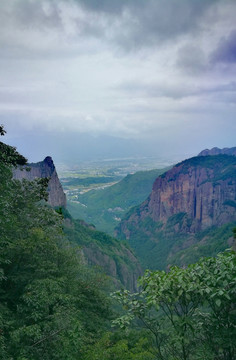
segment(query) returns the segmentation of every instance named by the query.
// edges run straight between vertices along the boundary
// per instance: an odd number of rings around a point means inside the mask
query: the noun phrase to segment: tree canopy
[[[235,342],[236,328],[236,257],[234,251],[226,251],[215,258],[204,258],[195,264],[190,265],[186,268],[172,267],[168,273],[164,271],[151,271],[147,270],[139,282],[142,290],[138,293],[132,295],[127,291],[116,292],[114,296],[127,308],[127,313],[113,322],[124,328],[137,318],[138,325],[147,328],[152,336],[156,351],[156,358],[165,360],[172,359],[186,360],[197,359],[234,360],[236,355],[236,346]]]
[[[47,196],[47,181],[37,180],[31,182],[14,180],[12,176],[12,167],[25,164],[27,159],[17,153],[16,149],[0,142],[0,224],[1,228],[0,243],[0,358],[6,360],[14,359],[21,360],[43,359],[47,360],[60,359],[78,359],[84,346],[93,342],[103,329],[110,314],[108,298],[102,290],[104,279],[100,273],[95,273],[86,267],[81,260],[80,251],[75,245],[71,246],[64,236],[62,229],[62,216],[48,206],[45,200]],[[2,126],[0,134],[4,134]]]
[[[126,290],[115,292],[110,298],[103,289],[106,280],[101,272],[95,271],[84,264],[80,249],[66,238],[63,231],[63,211],[56,211],[47,205],[47,180],[21,181],[13,179],[12,172],[13,167],[26,164],[27,160],[10,146],[0,142],[0,340],[0,359],[5,360],[101,360],[234,360],[236,356],[236,256],[234,251],[225,251],[216,257],[204,258],[186,268],[172,267],[168,272],[147,270],[139,281],[140,291],[132,294]],[[111,310],[111,298],[118,300],[124,307],[123,312],[116,306]],[[109,324],[112,316],[114,320],[114,311],[118,314],[123,314],[113,321],[113,330]],[[5,129],[0,125],[0,135],[4,135]],[[121,330],[114,329],[118,324]]]

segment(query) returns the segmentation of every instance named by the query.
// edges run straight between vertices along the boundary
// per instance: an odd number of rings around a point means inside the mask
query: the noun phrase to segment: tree
[[[3,135],[7,132],[4,130],[4,126],[2,125],[0,125],[0,136],[5,136]]]
[[[71,246],[63,234],[63,216],[47,205],[47,183],[44,179],[31,182],[25,180],[21,182],[12,178],[12,167],[26,163],[26,159],[17,153],[16,149],[0,142],[0,268],[0,359],[35,360],[80,359],[82,349],[89,343],[95,341],[110,314],[109,302],[102,290],[101,274],[96,274],[82,263],[79,249],[75,245]],[[3,130],[1,126],[1,135]]]
[[[167,274],[163,271],[146,271],[145,275],[140,279],[139,284],[142,288],[141,292],[133,295],[126,291],[116,292],[114,296],[125,306],[128,312],[113,323],[123,327],[129,325],[133,320],[138,319],[138,324],[143,326],[149,330],[155,345],[157,359],[176,359],[183,360],[198,359],[233,360],[236,354],[235,335],[236,322],[235,318],[236,306],[236,257],[234,252],[227,251],[214,258],[201,259],[198,263],[188,266],[185,270],[174,266]]]
[[[110,332],[105,333],[96,343],[86,349],[84,356],[83,354],[82,360],[122,360],[155,360],[155,355],[152,350],[152,345],[150,339],[148,339],[146,331],[139,332],[132,330],[128,332],[127,331]]]

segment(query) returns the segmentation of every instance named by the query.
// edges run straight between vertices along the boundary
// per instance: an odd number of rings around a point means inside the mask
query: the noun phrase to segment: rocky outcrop
[[[202,256],[214,256],[218,251],[222,251],[230,246],[232,238],[232,230],[236,225],[236,156],[218,155],[216,156],[203,156],[191,158],[177,165],[156,179],[150,196],[139,207],[132,208],[116,229],[116,236],[129,241],[130,246],[134,249],[144,268],[165,269],[173,264],[184,265],[196,261]]]
[[[185,161],[177,165],[163,175],[157,178],[153,186],[153,189],[148,199],[132,214],[125,221],[126,223],[130,221],[137,223],[146,217],[150,217],[155,222],[167,223],[168,219],[174,215],[179,214],[186,214],[186,221],[182,223],[180,230],[186,232],[194,232],[203,230],[211,226],[220,226],[228,222],[236,221],[236,160],[235,156],[219,155],[217,156],[196,157]],[[125,224],[121,224],[121,226],[125,229]]]
[[[48,191],[49,196],[48,198],[48,202],[51,206],[55,207],[60,206],[66,207],[66,196],[63,190],[57,174],[55,166],[51,157],[47,156],[42,162],[27,164],[27,167],[19,168],[13,170],[13,177],[16,179],[23,180],[21,179],[33,180],[37,178],[49,178]]]
[[[195,166],[192,165],[190,160],[175,167],[162,178],[160,177],[155,181],[148,205],[148,211],[154,221],[161,221],[165,223],[170,216],[179,213],[186,213],[188,217],[192,220],[191,225],[188,229],[186,224],[186,230],[193,232],[201,230],[214,225],[219,226],[236,219],[236,208],[232,205],[236,199],[236,160],[234,166],[234,178],[231,173],[230,175],[222,178],[218,175],[224,174],[225,164],[220,162],[216,162],[213,168],[204,165],[204,161]]]
[[[211,149],[206,149],[202,151],[198,154],[198,156],[202,156],[215,155],[223,154],[228,155],[232,155],[236,156],[236,147],[229,148],[225,148],[221,149],[217,147],[215,147]]]

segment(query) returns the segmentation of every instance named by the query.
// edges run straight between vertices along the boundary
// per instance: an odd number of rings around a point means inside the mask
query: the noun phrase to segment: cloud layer
[[[236,4],[234,0],[206,0],[202,1],[188,0],[116,0],[13,0],[0,2],[0,112],[2,121],[14,137],[25,132],[30,132],[32,136],[43,133],[52,134],[66,133],[89,134],[96,136],[112,136],[118,138],[165,143],[172,142],[178,148],[180,142],[186,141],[186,146],[190,152],[193,144],[193,132],[202,138],[195,150],[200,151],[202,146],[233,146],[234,139],[232,134],[235,129],[236,59],[236,29],[235,22]],[[175,140],[178,133],[179,141]]]

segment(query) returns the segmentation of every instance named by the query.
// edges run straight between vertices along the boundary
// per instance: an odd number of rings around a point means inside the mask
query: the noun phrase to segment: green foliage
[[[185,232],[184,227],[188,226],[188,219],[186,213],[178,213],[170,217],[166,224],[154,221],[151,217],[146,217],[137,221],[135,217],[138,213],[140,209],[139,207],[131,209],[126,218],[131,217],[131,221],[124,222],[129,234],[129,245],[133,248],[143,267],[144,268],[165,270],[171,265],[185,266],[197,261],[203,256],[216,256],[219,252],[223,251],[231,246],[230,238],[232,238],[232,229],[236,226],[236,222],[232,222],[218,227],[212,227],[194,234]],[[122,223],[117,228],[117,238],[124,239]]]
[[[207,168],[214,169],[217,167],[221,168],[223,164],[223,167],[228,166],[235,165],[236,161],[235,156],[234,156],[222,154],[218,155],[200,156],[193,157],[189,159],[185,160],[175,166],[182,166],[184,171],[184,169],[188,170],[189,166],[194,166],[194,167],[198,166],[202,166]]]
[[[232,237],[232,229],[236,226],[236,222],[232,222],[221,226],[222,227],[212,227],[198,233],[191,239],[192,244],[185,249],[181,249],[181,243],[177,242],[172,250],[172,254],[168,258],[168,263],[179,266],[183,265],[187,265],[195,262],[199,259],[204,256],[215,256],[219,253],[230,247],[231,243],[229,241]],[[180,250],[176,251],[175,249],[178,249],[178,245]]]
[[[148,329],[155,342],[157,354],[157,359],[169,360],[176,359],[182,360],[201,359],[233,360],[236,354],[235,337],[236,319],[235,315],[236,293],[236,257],[234,252],[220,253],[216,258],[209,258],[201,259],[198,263],[188,266],[185,270],[174,266],[167,274],[163,271],[146,271],[145,275],[140,279],[141,292],[137,294],[131,294],[127,291],[117,292],[114,295],[123,305],[127,311],[125,315],[115,320],[114,324],[126,328],[135,318],[139,320],[138,324]]]
[[[103,337],[95,344],[88,348],[82,360],[116,360],[155,360],[156,358],[152,346],[152,342],[148,333],[146,332],[138,332],[134,330],[130,331],[111,333],[105,333]]]
[[[63,235],[62,209],[57,212],[47,206],[45,201],[46,197],[47,179],[30,182],[12,180],[12,167],[22,162],[22,157],[14,149],[4,144],[0,160],[0,224],[1,228],[0,239],[0,359],[9,360],[35,360],[40,359],[47,360],[66,359],[71,360],[80,358],[82,349],[96,340],[105,329],[107,320],[110,316],[109,301],[103,290],[105,283],[105,277],[100,273],[96,273],[82,264],[78,247],[69,243]]]
[[[131,235],[129,239],[129,244],[134,250],[144,268],[157,269],[166,269],[169,263],[168,261],[168,257],[172,249],[179,243],[186,240],[187,235],[183,233],[176,233],[174,226],[176,225],[178,221],[184,219],[184,212],[173,216],[167,224],[162,224],[164,223],[154,221],[150,216],[136,222],[127,222],[126,224],[127,228]],[[117,227],[117,236],[121,238],[122,228]]]
[[[186,216],[186,213],[184,212],[180,212],[176,214],[175,214],[168,218],[167,222],[167,226],[172,227],[170,226],[174,226],[179,223],[181,228],[182,226],[183,221]]]
[[[136,259],[127,244],[110,236],[105,233],[98,231],[91,225],[86,224],[84,221],[71,219],[69,223],[64,225],[64,232],[71,242],[81,247],[85,253],[88,253],[88,257],[93,258],[95,264],[102,266],[104,272],[113,279],[113,283],[117,284],[118,281],[124,286],[130,289],[134,287],[133,280],[133,274],[138,271],[139,265]]]
[[[25,165],[27,161],[24,157],[17,152],[15,147],[9,146],[1,142],[0,143],[0,161],[1,167],[4,163],[5,165],[14,166],[21,165]]]
[[[236,208],[236,202],[232,200],[228,200],[224,202],[224,205],[226,205],[230,206],[234,208]]]
[[[84,265],[79,246],[90,251],[97,258],[102,255],[107,262],[108,268],[114,261],[119,276],[123,283],[128,273],[136,268],[135,259],[125,245],[82,221],[73,221],[69,213],[63,208],[51,209],[46,204],[48,179],[20,182],[12,178],[12,167],[25,164],[26,160],[13,147],[0,143],[0,324],[0,360],[91,360],[155,360],[233,360],[236,355],[235,343],[236,263],[234,252],[226,252],[214,258],[206,258],[185,269],[174,267],[167,274],[163,271],[147,271],[140,281],[141,293],[131,294],[126,290],[115,295],[125,307],[125,313],[113,323],[118,324],[125,330],[107,332],[112,314],[110,308],[111,299],[106,296],[107,279],[102,273]],[[147,242],[151,254],[165,258],[165,267],[167,253],[166,236],[173,236],[173,228],[185,218],[185,214],[178,214],[171,218],[165,232],[162,223],[154,223],[150,217],[144,220],[146,227],[150,233],[157,234],[161,253],[153,242]],[[127,330],[126,327],[134,320],[136,327],[145,327],[144,331]],[[198,240],[204,239],[210,233],[204,233]],[[0,135],[4,135],[4,129],[0,125]],[[183,239],[179,238],[176,243],[181,246]]]
[[[0,125],[0,136],[4,136],[6,132],[4,129],[4,126],[2,125]]]

